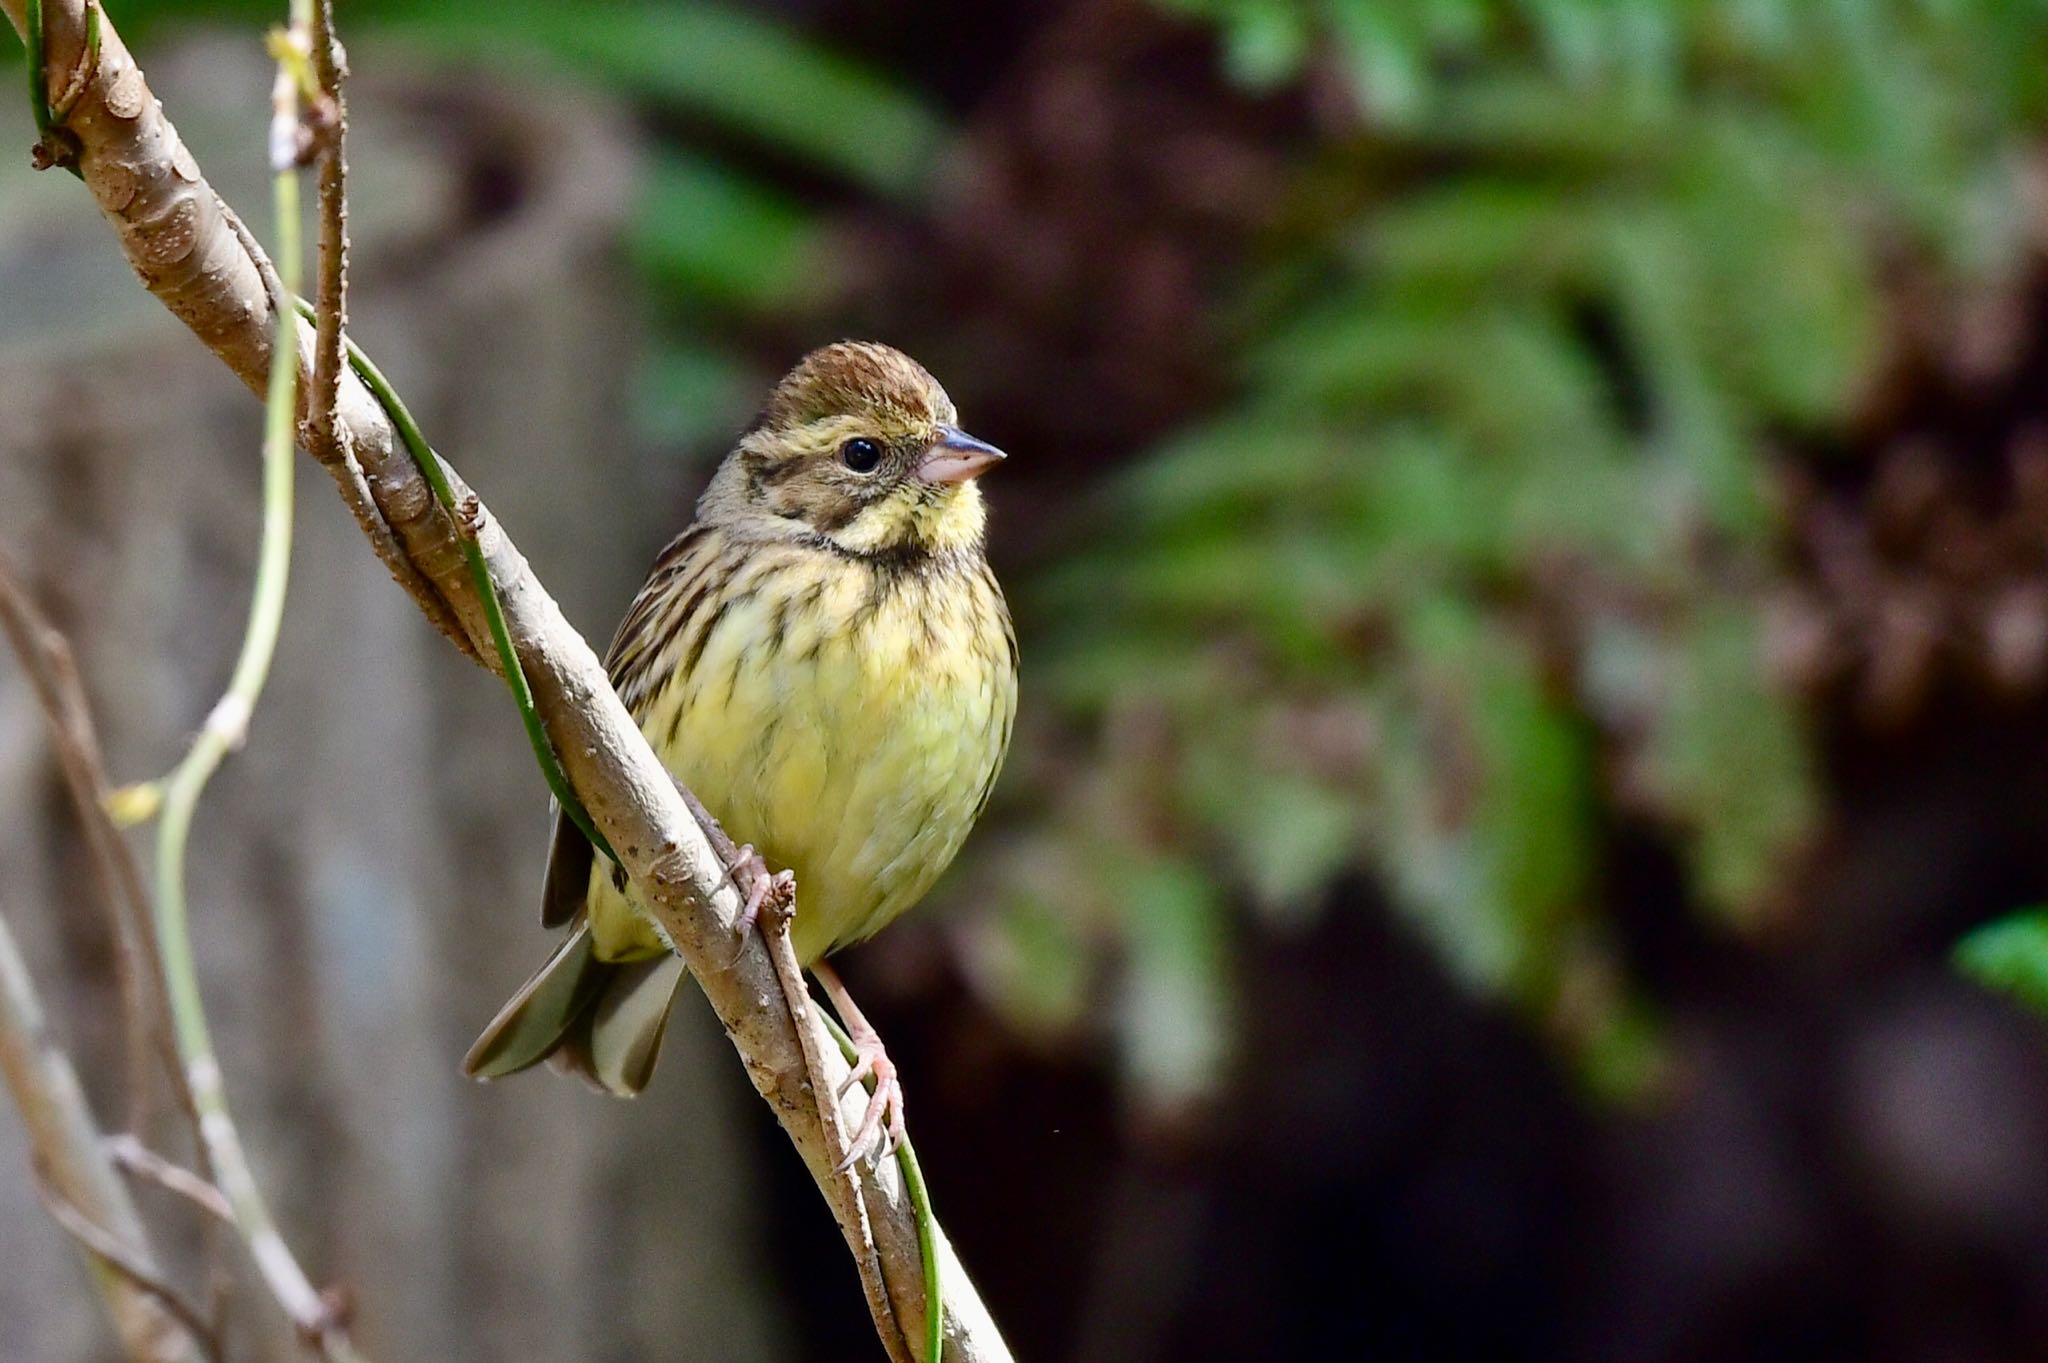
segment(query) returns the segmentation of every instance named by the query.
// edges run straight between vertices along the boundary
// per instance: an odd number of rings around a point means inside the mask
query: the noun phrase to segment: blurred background
[[[806,348],[847,334],[887,339],[923,359],[1010,462],[991,481],[994,557],[1020,623],[1026,704],[997,800],[934,903],[843,963],[900,1062],[935,1203],[1021,1359],[2004,1360],[2048,1354],[2048,1032],[2048,918],[2048,742],[2048,5],[2035,0],[991,0],[794,0],[758,5],[349,0],[357,333],[597,643],[769,382]],[[498,683],[456,659],[384,577],[316,470],[301,462],[301,527],[280,671],[195,835],[195,915],[216,1029],[254,1158],[314,1276],[350,1285],[361,1342],[381,1359],[837,1359],[879,1356],[835,1230],[707,1016],[677,1023],[652,1092],[628,1106],[541,1075],[477,1088],[456,1072],[467,1041],[548,948],[535,916],[547,800]],[[163,771],[219,693],[240,629],[256,545],[257,405],[139,290],[78,186],[27,171],[28,111],[1,99],[0,536],[79,647],[118,779]],[[32,703],[12,661],[0,667],[0,896],[111,1127],[123,1105],[112,955]],[[265,5],[112,0],[108,9],[214,181],[264,235]],[[113,1348],[73,1257],[30,1194],[17,1128],[0,1119],[0,1359],[105,1359]],[[266,1301],[242,1294],[243,1357],[287,1355]]]

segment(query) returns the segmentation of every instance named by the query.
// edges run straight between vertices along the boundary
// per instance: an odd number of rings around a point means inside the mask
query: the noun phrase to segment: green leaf
[[[447,54],[497,63],[517,54],[586,75],[611,91],[706,115],[889,196],[908,196],[924,186],[946,132],[943,120],[909,90],[873,69],[831,51],[815,40],[745,10],[701,3],[682,6],[624,3],[543,4],[535,0],[444,0],[395,21],[386,31]]]
[[[1962,938],[1953,949],[1953,963],[1964,974],[1988,989],[2007,995],[2038,1012],[2048,1015],[2048,907],[2034,907],[1978,927]]]
[[[647,436],[667,445],[688,445],[706,441],[721,442],[729,439],[731,431],[743,423],[760,389],[760,376],[721,349],[672,338],[655,344],[641,361],[636,380],[636,425]]]
[[[1233,80],[1252,89],[1270,88],[1294,76],[1307,57],[1312,35],[1307,16],[1293,0],[1244,0],[1226,8],[1226,67]]]
[[[1229,1048],[1226,908],[1207,878],[1183,862],[1156,859],[1116,871],[1108,882],[1122,887],[1128,908],[1129,951],[1120,1017],[1126,1071],[1136,1087],[1154,1103],[1171,1108],[1202,1100],[1222,1085]]]
[[[1466,605],[1436,599],[1422,603],[1408,633],[1417,658],[1387,707],[1383,847],[1404,904],[1468,987],[1532,1004],[1548,998],[1570,926],[1588,911],[1592,794],[1589,761],[1580,729],[1547,697],[1529,659]]]
[[[1431,84],[1423,36],[1410,26],[1414,19],[1399,6],[1386,5],[1380,0],[1332,0],[1327,13],[1337,46],[1351,70],[1354,87],[1368,112],[1395,126],[1412,123],[1424,113]]]
[[[1758,621],[1753,613],[1732,602],[1707,606],[1664,655],[1669,678],[1660,696],[1650,743],[1651,777],[1671,818],[1690,833],[1689,857],[1699,892],[1708,903],[1739,921],[1751,917],[1779,880],[1813,822],[1818,803],[1812,746],[1790,699],[1772,689],[1763,670]]]
[[[642,188],[630,238],[635,258],[643,274],[658,286],[748,311],[767,312],[790,307],[817,276],[818,232],[809,215],[786,199],[707,160],[673,152],[656,161]]]

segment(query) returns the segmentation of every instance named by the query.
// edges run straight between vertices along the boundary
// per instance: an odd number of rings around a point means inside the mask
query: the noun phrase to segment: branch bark
[[[847,1070],[812,1009],[800,1022],[786,1003],[761,936],[750,933],[735,952],[741,902],[702,828],[612,689],[600,660],[565,618],[500,525],[466,487],[457,492],[478,533],[515,647],[549,736],[577,793],[671,938],[834,1213],[858,1263],[866,1254],[866,1237],[836,1194],[833,1149],[820,1113],[833,1094],[813,1093],[798,1027],[807,1028],[834,1090]],[[262,390],[275,326],[260,259],[179,138],[112,24],[103,22],[100,58],[66,125],[80,145],[79,171],[144,284],[249,387]],[[383,527],[365,527],[374,544],[385,529],[419,578],[415,598],[429,617],[452,620],[467,652],[494,667],[483,607],[468,577],[454,526],[439,510],[382,408],[353,374],[342,374],[334,402],[334,435],[347,463],[322,461],[350,501],[349,469],[358,470]],[[918,1352],[926,1308],[916,1225],[896,1168],[887,1162],[860,1172],[860,1192],[889,1307],[874,1322],[883,1339],[895,1332]],[[937,1238],[946,1302],[945,1359],[953,1363],[991,1363],[1011,1356],[942,1233]],[[44,23],[51,70],[71,70],[84,44],[84,0],[45,0]],[[299,438],[312,447],[320,422],[302,406]],[[17,31],[24,27],[24,0],[0,0]],[[312,338],[304,337],[301,369],[310,370]],[[842,1101],[856,1113],[864,1096],[856,1089]]]

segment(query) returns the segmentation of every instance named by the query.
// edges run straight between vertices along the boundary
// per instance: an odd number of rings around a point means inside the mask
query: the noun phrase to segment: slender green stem
[[[326,1356],[340,1363],[354,1363],[361,1358],[332,1319],[332,1311],[292,1255],[255,1180],[232,1119],[203,1004],[192,947],[186,889],[186,857],[193,815],[204,788],[230,751],[241,744],[274,656],[284,611],[292,537],[295,396],[300,355],[298,318],[290,308],[280,308],[266,396],[263,448],[263,526],[255,589],[242,646],[227,688],[184,758],[165,780],[156,840],[155,897],[159,943],[176,1039],[218,1181],[261,1273],[296,1325],[316,1339]],[[300,270],[299,189],[295,170],[275,175],[277,258],[283,290],[289,298]]]
[[[30,105],[39,137],[46,136],[52,125],[46,74],[46,55],[41,7],[41,0],[26,0],[24,41],[27,55],[26,72]]]
[[[936,1222],[931,1209],[928,1190],[912,1144],[906,1135],[896,1154],[916,1220],[920,1252],[924,1270],[927,1305],[927,1363],[939,1363],[944,1345],[944,1304],[935,1234]]]
[[[89,73],[97,70],[102,40],[102,17],[100,7],[96,0],[87,0],[86,12],[87,22],[84,70]],[[68,116],[68,108],[62,112]]]
[[[26,0],[24,29],[30,104],[38,135],[39,152],[50,160],[38,164],[60,164],[75,177],[83,179],[82,173],[67,150],[68,146],[52,136],[69,113],[75,94],[67,93],[63,110],[54,108],[50,99],[41,0]],[[88,74],[96,69],[101,45],[101,14],[96,0],[87,0],[85,50],[81,70]]]
[[[907,1134],[895,1153],[916,1222],[920,1252],[924,1269],[927,1311],[926,1363],[940,1363],[944,1341],[944,1316],[934,1218],[931,1209],[928,1190],[912,1145]],[[858,1050],[837,1020],[821,1009],[819,1014],[850,1064],[858,1059]]]
[[[352,339],[344,337],[350,365],[388,413],[409,453],[442,508],[456,524],[462,552],[483,607],[501,667],[542,775],[559,806],[596,850],[616,862],[610,844],[595,827],[566,777],[534,704],[531,688],[514,648],[502,606],[471,521],[458,505],[445,469],[391,383]],[[300,311],[309,318],[315,315],[311,304],[302,298],[295,300]]]

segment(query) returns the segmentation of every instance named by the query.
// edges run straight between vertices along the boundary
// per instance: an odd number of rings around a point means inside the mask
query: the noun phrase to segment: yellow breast
[[[875,932],[922,897],[955,855],[985,802],[1007,746],[1016,700],[1015,649],[1001,595],[980,559],[918,569],[884,569],[821,551],[791,547],[762,554],[732,577],[717,606],[698,605],[670,641],[640,710],[642,727],[663,759],[740,842],[752,843],[771,864],[797,873],[795,946],[804,963]],[[653,925],[599,874],[593,875],[591,917],[601,956],[617,959],[664,949]]]

